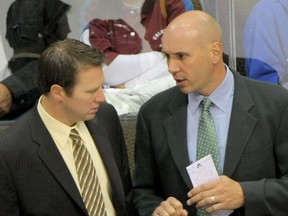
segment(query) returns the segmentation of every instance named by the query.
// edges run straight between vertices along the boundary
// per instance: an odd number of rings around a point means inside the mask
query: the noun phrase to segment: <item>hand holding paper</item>
[[[189,176],[194,187],[196,187],[209,182],[219,179],[219,177],[213,161],[211,155],[207,155],[207,156],[195,162],[186,168],[188,172]],[[211,213],[210,215],[215,216],[227,216],[233,212],[232,210],[219,210],[219,211]],[[215,201],[213,196],[211,196],[211,197],[211,202]]]

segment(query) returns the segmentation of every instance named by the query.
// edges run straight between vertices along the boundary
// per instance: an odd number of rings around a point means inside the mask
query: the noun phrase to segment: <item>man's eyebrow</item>
[[[171,56],[172,55],[188,55],[188,53],[184,51],[177,51],[179,52],[170,53],[162,52],[163,54]]]

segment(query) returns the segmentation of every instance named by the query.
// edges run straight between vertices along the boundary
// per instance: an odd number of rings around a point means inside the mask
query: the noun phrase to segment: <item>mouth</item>
[[[185,79],[175,79],[177,86],[182,87],[185,85],[186,81]]]
[[[94,107],[96,108],[92,108],[91,111],[90,109],[91,113],[95,113],[98,112],[99,108],[100,107]]]

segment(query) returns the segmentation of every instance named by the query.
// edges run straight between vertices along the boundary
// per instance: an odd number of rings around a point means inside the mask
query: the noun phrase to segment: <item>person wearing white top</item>
[[[8,68],[8,62],[7,58],[3,44],[2,37],[0,33],[0,81],[1,81],[7,77],[11,74],[10,70]]]

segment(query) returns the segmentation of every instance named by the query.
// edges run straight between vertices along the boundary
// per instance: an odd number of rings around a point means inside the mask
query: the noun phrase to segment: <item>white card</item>
[[[196,187],[208,182],[219,179],[219,177],[211,155],[210,154],[206,156],[195,162],[187,167],[186,168],[188,172],[191,181],[194,187]],[[233,212],[233,210],[221,210],[212,213],[209,215],[214,216],[227,216]]]

